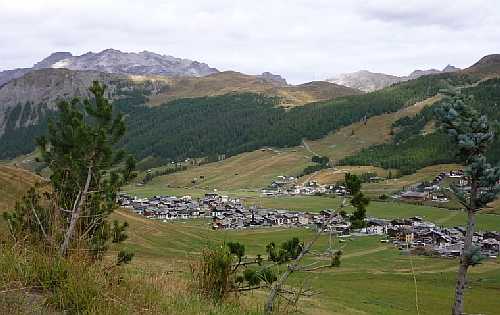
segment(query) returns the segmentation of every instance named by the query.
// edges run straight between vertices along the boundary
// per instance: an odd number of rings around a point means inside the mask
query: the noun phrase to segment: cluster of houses
[[[117,200],[122,207],[151,219],[156,219],[165,221],[179,219],[212,218],[212,229],[239,229],[253,227],[270,227],[274,226],[303,227],[313,225],[321,225],[327,220],[330,227],[340,232],[345,233],[349,231],[349,226],[341,216],[330,211],[323,211],[319,213],[312,213],[275,209],[269,209],[244,206],[239,199],[234,199],[214,193],[208,193],[202,198],[195,200],[190,196],[177,197],[173,196],[155,196],[151,198],[139,198],[121,194]]]
[[[204,197],[199,199],[194,200],[191,196],[175,197],[177,196],[155,196],[151,198],[139,198],[130,196],[126,194],[119,194],[118,201],[121,207],[129,209],[134,212],[151,219],[157,219],[165,221],[180,219],[188,219],[210,217],[228,210],[235,211],[244,208],[239,199],[233,199],[226,196],[222,196],[216,193],[206,193]]]
[[[465,228],[461,227],[446,228],[438,227],[434,223],[426,221],[419,217],[413,217],[408,219],[398,219],[388,220],[371,218],[373,219],[367,219],[367,227],[361,231],[370,234],[387,235],[387,242],[391,242],[402,250],[409,250],[430,255],[438,255],[446,257],[456,257],[460,255],[463,245],[463,241],[465,233]],[[474,233],[473,242],[480,249],[483,256],[490,257],[497,257],[500,252],[500,232],[491,231],[481,232]]]
[[[316,213],[252,207],[247,207],[241,203],[239,199],[232,199],[226,196],[221,196],[216,193],[208,193],[203,197],[196,200],[189,196],[180,197],[168,196],[156,196],[152,198],[137,198],[122,194],[118,197],[120,205],[146,217],[165,221],[179,219],[207,218],[211,220],[211,229],[240,229],[262,227],[321,227],[326,232],[341,236],[346,236],[352,233],[368,235],[386,235],[384,242],[390,242],[403,250],[414,250],[422,253],[450,257],[459,256],[462,248],[465,229],[461,227],[447,228],[438,227],[434,223],[426,221],[419,217],[414,217],[407,219],[395,219],[391,220],[375,218],[366,218],[366,227],[360,230],[353,231],[347,215],[331,210],[326,210]],[[500,232],[487,231],[474,233],[474,243],[481,249],[483,256],[496,257],[500,252]]]
[[[315,181],[308,181],[303,184],[296,184],[296,179],[293,177],[282,176],[278,176],[277,179],[272,182],[270,186],[266,188],[261,190],[262,195],[267,196],[281,196],[286,195],[290,196],[299,195],[314,195],[329,194],[346,195],[347,193],[345,187],[338,185],[322,185]]]
[[[442,172],[435,177],[431,182],[425,182],[416,184],[407,188],[402,192],[394,197],[401,200],[408,201],[414,201],[418,202],[429,201],[440,203],[445,203],[449,202],[448,197],[443,193],[442,182],[447,178],[453,179],[455,185],[467,190],[468,182],[467,178],[464,174],[464,170],[455,170],[457,171]]]

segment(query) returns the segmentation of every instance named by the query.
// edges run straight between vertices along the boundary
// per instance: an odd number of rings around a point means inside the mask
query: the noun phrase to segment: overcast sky
[[[233,70],[253,74],[269,71],[280,74],[293,83],[324,79],[335,74],[363,69],[405,76],[415,69],[442,68],[448,64],[463,67],[470,65],[486,54],[500,53],[500,1],[478,0],[358,1],[310,0],[206,0],[150,0],[80,1],[38,0],[26,1],[0,0],[0,70],[30,66],[55,51],[68,51],[76,55],[91,51],[96,52],[108,48],[137,52],[145,50],[202,61],[221,70]]]

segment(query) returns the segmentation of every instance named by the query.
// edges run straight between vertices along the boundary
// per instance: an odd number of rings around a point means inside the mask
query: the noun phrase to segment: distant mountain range
[[[114,49],[107,49],[97,53],[89,52],[80,56],[74,56],[68,52],[56,52],[37,63],[31,68],[23,68],[4,71],[0,72],[0,86],[33,70],[49,68],[63,68],[71,70],[91,70],[109,73],[133,75],[151,75],[174,76],[200,77],[220,72],[216,69],[204,63],[187,59],[178,58],[146,51],[135,53],[122,52]]]
[[[450,65],[448,65],[442,70],[435,69],[421,70],[416,70],[407,76],[402,76],[402,77],[381,73],[375,73],[365,70],[358,71],[353,73],[345,73],[326,80],[326,81],[346,86],[368,92],[375,91],[399,82],[415,79],[421,76],[449,72],[459,71],[460,69]]]

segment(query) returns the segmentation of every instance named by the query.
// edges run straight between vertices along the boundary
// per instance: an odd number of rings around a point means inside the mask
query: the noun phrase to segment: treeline
[[[402,174],[410,174],[423,167],[436,164],[457,162],[456,153],[456,148],[447,135],[438,130],[430,134],[424,135],[422,131],[424,127],[435,119],[435,109],[442,104],[439,102],[434,105],[426,108],[414,117],[401,118],[393,124],[394,135],[392,143],[376,145],[366,149],[341,161],[340,164],[357,165],[372,165],[387,168],[398,168]],[[462,93],[469,98],[471,105],[482,113],[487,115],[490,120],[498,122],[500,118],[500,79],[493,79],[481,83],[476,86],[463,89]],[[496,139],[487,155],[489,159],[495,163],[500,162],[500,139]]]
[[[145,184],[149,182],[155,178],[161,176],[175,173],[176,172],[183,171],[187,169],[187,166],[183,165],[178,165],[176,164],[175,166],[166,168],[164,169],[147,172],[141,181]]]

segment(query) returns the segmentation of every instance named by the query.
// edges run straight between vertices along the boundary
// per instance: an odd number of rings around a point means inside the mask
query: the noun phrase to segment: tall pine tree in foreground
[[[468,100],[456,94],[448,98],[448,102],[442,107],[437,112],[440,123],[453,139],[459,151],[459,158],[466,167],[466,174],[470,182],[470,191],[454,189],[455,194],[466,209],[468,217],[465,238],[457,278],[454,303],[452,311],[452,315],[460,315],[464,313],[464,292],[466,284],[468,267],[478,264],[481,260],[480,248],[473,245],[473,236],[475,228],[475,213],[488,203],[494,200],[500,189],[498,182],[500,178],[500,168],[491,166],[486,160],[485,153],[493,141],[495,134],[486,117],[466,104]]]
[[[123,151],[114,149],[115,144],[124,136],[125,126],[122,115],[114,113],[112,106],[105,97],[106,86],[94,81],[89,90],[93,97],[82,101],[76,98],[69,102],[64,100],[58,104],[59,113],[57,119],[49,123],[48,135],[37,140],[44,160],[50,170],[50,187],[42,192],[32,189],[16,207],[15,212],[5,215],[13,235],[29,235],[32,241],[41,241],[55,249],[64,257],[70,248],[83,248],[96,258],[101,257],[109,242],[122,242],[126,237],[124,232],[127,225],[116,222],[111,224],[107,219],[116,206],[116,196],[119,188],[134,177],[135,160]]]
[[[352,196],[351,203],[356,209],[350,217],[351,225],[352,229],[359,229],[365,227],[366,223],[364,220],[366,216],[366,207],[369,205],[370,199],[364,195],[361,191],[362,181],[357,175],[346,173],[344,182],[347,189]]]

